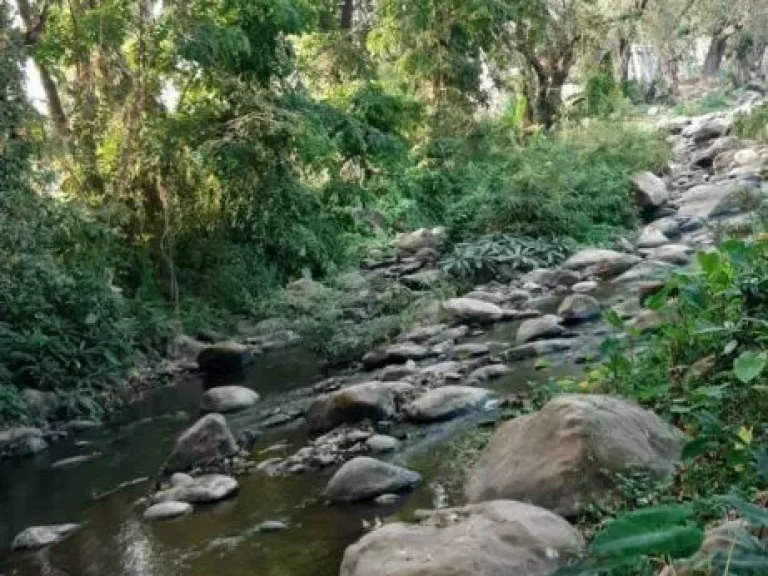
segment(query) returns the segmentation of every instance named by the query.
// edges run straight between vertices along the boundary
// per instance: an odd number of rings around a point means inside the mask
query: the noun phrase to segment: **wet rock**
[[[580,294],[585,294],[597,290],[599,286],[598,282],[594,281],[583,281],[585,282],[580,282],[572,286],[572,292]]]
[[[305,416],[309,429],[314,432],[322,432],[330,430],[344,423],[353,423],[368,419],[374,421],[390,419],[395,413],[395,406],[396,392],[403,389],[404,383],[398,383],[396,388],[391,383],[369,382],[348,387],[316,398],[307,410]]]
[[[652,310],[643,310],[628,322],[628,326],[636,329],[643,333],[655,329],[664,323],[664,317],[658,311]]]
[[[26,427],[18,427],[0,431],[0,455],[11,456],[26,456],[38,453],[48,447],[48,443],[44,440],[42,431],[38,428]]]
[[[284,531],[288,529],[288,525],[286,523],[279,521],[266,521],[256,526],[256,531],[264,533],[272,533]]]
[[[490,390],[467,386],[450,385],[430,390],[418,398],[406,407],[406,412],[410,420],[418,422],[430,422],[451,419],[483,406],[489,400],[493,394]]]
[[[96,420],[73,420],[66,423],[66,429],[72,433],[78,433],[85,432],[96,429],[102,427],[102,423]]]
[[[441,276],[440,271],[436,269],[430,269],[402,276],[399,281],[407,287],[413,290],[428,290],[436,285],[440,282]]]
[[[669,240],[661,230],[647,227],[642,231],[637,243],[637,248],[654,248],[665,244],[669,242]]]
[[[665,203],[669,198],[669,193],[666,183],[660,178],[649,172],[642,172],[633,176],[632,181],[632,185],[635,195],[635,199],[638,206],[643,209],[656,208]]]
[[[518,330],[516,338],[517,344],[521,345],[532,341],[552,338],[560,336],[565,332],[565,328],[561,324],[563,319],[558,316],[552,315],[546,315],[541,317],[529,319],[522,322]]]
[[[176,486],[160,491],[153,495],[153,502],[160,503],[174,501],[185,502],[194,504],[199,503],[210,503],[223,500],[235,494],[239,487],[237,480],[229,476],[218,474],[209,474],[195,478],[193,482]]]
[[[172,487],[180,486],[193,483],[194,479],[191,475],[181,472],[177,472],[172,474],[170,478],[170,483]]]
[[[324,492],[325,497],[335,502],[352,502],[372,499],[380,495],[411,489],[421,481],[421,475],[416,472],[371,458],[361,456],[353,459],[344,464],[330,480]]]
[[[434,355],[428,348],[416,344],[406,343],[392,345],[385,350],[388,360],[394,363],[405,362],[409,360],[421,360]]]
[[[382,567],[386,567],[386,576],[462,576],[466,575],[499,576],[550,576],[560,566],[578,555],[583,545],[583,541],[577,530],[565,520],[546,510],[520,502],[506,501],[495,501],[458,508],[451,508],[428,513],[423,524],[392,523],[370,533],[346,549],[340,570],[340,576],[369,576],[382,573]]]
[[[375,503],[382,506],[387,506],[392,505],[398,502],[400,498],[399,494],[383,494],[374,499]]]
[[[72,523],[56,525],[29,527],[17,535],[14,539],[11,546],[13,550],[36,549],[58,543],[80,528],[79,524]]]
[[[389,452],[397,450],[400,445],[400,441],[394,437],[380,434],[376,434],[368,438],[365,443],[371,453],[376,454]]]
[[[78,465],[92,461],[101,457],[101,453],[97,452],[91,454],[81,455],[65,458],[54,462],[51,466],[53,468],[65,468],[74,467]]]
[[[520,280],[523,285],[532,284],[538,287],[545,286],[553,287],[556,283],[555,277],[556,273],[555,270],[543,268],[537,268],[525,274]]]
[[[442,310],[449,314],[456,321],[461,321],[478,324],[486,324],[495,322],[501,320],[504,315],[503,310],[497,305],[479,300],[464,298],[455,298],[441,303]]]
[[[517,361],[572,349],[578,344],[574,339],[551,339],[549,340],[540,340],[527,343],[516,347],[506,352],[505,356],[508,361]]]
[[[27,388],[21,391],[21,397],[24,402],[28,415],[34,420],[39,420],[44,421],[55,416],[61,406],[57,396],[54,392],[45,392],[31,388]]]
[[[751,180],[731,180],[713,184],[704,184],[690,189],[681,196],[679,203],[679,215],[705,220],[716,217],[744,212],[755,208],[764,195]]]
[[[511,373],[512,371],[509,367],[504,364],[493,364],[485,366],[476,369],[469,374],[467,378],[467,382],[472,384],[485,382],[503,377]]]
[[[692,250],[689,246],[680,244],[668,244],[651,250],[647,255],[648,259],[675,265],[686,265],[690,262],[691,258],[690,254]]]
[[[238,446],[225,418],[220,414],[208,414],[200,419],[188,429],[180,435],[176,442],[175,446],[164,467],[165,473],[171,473],[189,470],[200,464],[213,464],[221,461],[225,458],[238,452]]]
[[[250,347],[234,342],[222,342],[204,348],[197,357],[197,361],[200,368],[203,372],[218,374],[227,374],[236,373],[254,361],[253,351]]]
[[[523,304],[528,301],[532,298],[531,293],[525,290],[519,289],[513,289],[508,293],[507,298],[508,303],[513,306],[518,306]]]
[[[570,257],[563,265],[564,269],[579,270],[588,273],[593,273],[603,278],[609,278],[620,274],[640,262],[640,258],[634,255],[624,253],[611,250],[594,248],[590,248],[581,251]]]
[[[490,354],[490,349],[488,345],[479,343],[465,343],[454,347],[451,351],[451,357],[458,360],[484,356]]]
[[[213,412],[224,413],[238,411],[252,406],[258,402],[260,396],[254,391],[246,387],[230,385],[232,386],[222,386],[209,389],[201,396],[201,410],[205,412]]]
[[[671,473],[679,459],[685,436],[654,414],[624,400],[603,395],[563,395],[552,400],[539,412],[511,420],[497,430],[480,459],[471,472],[466,487],[466,494],[470,502],[502,498],[525,500],[565,516],[577,514],[586,506],[608,497],[616,481],[608,472],[621,472],[630,468],[647,472],[653,477],[662,478]]]
[[[181,517],[191,513],[193,509],[192,505],[187,502],[173,501],[166,501],[151,506],[144,512],[143,517],[145,520],[154,521],[164,520]]]
[[[558,310],[558,314],[566,324],[573,324],[593,320],[599,318],[601,314],[601,307],[599,301],[594,297],[584,294],[571,294],[564,299]]]

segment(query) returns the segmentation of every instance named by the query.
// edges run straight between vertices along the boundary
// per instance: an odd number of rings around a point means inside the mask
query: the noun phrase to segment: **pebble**
[[[288,529],[288,525],[283,522],[279,521],[264,521],[255,528],[260,532],[271,533],[283,531]]]

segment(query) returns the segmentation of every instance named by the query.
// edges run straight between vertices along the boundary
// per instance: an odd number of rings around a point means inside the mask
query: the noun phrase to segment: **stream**
[[[176,437],[198,417],[199,398],[208,383],[196,376],[153,393],[126,409],[112,425],[75,436],[29,459],[0,462],[0,547],[7,551],[14,535],[29,525],[80,522],[83,527],[61,544],[38,551],[5,554],[0,560],[0,576],[205,576],[243,576],[257,573],[264,576],[336,576],[344,549],[364,533],[363,521],[410,519],[414,510],[433,507],[430,485],[451,472],[445,465],[450,442],[496,415],[486,412],[436,425],[411,427],[403,449],[389,459],[422,473],[424,480],[420,487],[393,505],[359,504],[330,507],[320,496],[334,468],[286,477],[269,477],[259,472],[239,477],[240,488],[237,498],[196,510],[194,514],[171,522],[147,523],[134,503],[149,493],[155,480],[136,480],[154,477],[172,448]],[[316,359],[297,348],[264,354],[237,383],[254,389],[263,397],[258,407],[280,405],[283,398],[321,379]],[[502,396],[527,389],[533,383],[581,371],[567,356],[560,357],[545,371],[536,371],[533,360],[515,364],[512,374],[489,385]],[[268,446],[287,441],[293,451],[305,444],[308,436],[301,419],[293,423],[266,431],[254,447],[255,460],[263,460],[275,454],[259,454]],[[485,341],[514,341],[517,322],[496,325],[478,339]],[[57,459],[99,451],[102,457],[70,468],[50,468]],[[276,533],[258,533],[252,529],[268,519],[285,522],[289,529]],[[248,411],[228,417],[236,435],[248,426]],[[459,504],[460,495],[449,494],[449,504]]]

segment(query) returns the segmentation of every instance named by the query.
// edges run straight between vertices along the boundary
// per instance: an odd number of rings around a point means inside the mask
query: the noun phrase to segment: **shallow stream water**
[[[189,517],[162,523],[145,523],[134,503],[151,492],[153,480],[179,433],[198,417],[199,397],[207,384],[200,378],[192,378],[154,393],[126,409],[113,425],[82,434],[56,445],[31,459],[0,462],[0,576],[254,576],[336,576],[345,547],[364,534],[363,520],[410,518],[414,509],[433,507],[431,485],[447,474],[448,442],[475,428],[480,419],[488,420],[488,413],[456,421],[412,429],[406,448],[391,459],[395,462],[422,472],[424,483],[394,506],[365,505],[329,506],[319,496],[333,470],[273,479],[259,473],[240,477],[240,491],[235,499],[197,510]],[[300,350],[286,350],[260,356],[253,368],[237,382],[257,390],[263,399],[259,406],[279,404],[282,396],[320,380],[319,362]],[[14,535],[28,526],[79,521],[83,528],[60,544],[37,552],[12,553],[7,550]],[[536,372],[532,362],[516,363],[512,374],[489,385],[502,394],[526,390],[531,383],[570,374],[579,368],[563,356],[545,372]],[[306,444],[307,432],[299,422],[267,431],[254,448],[254,454],[278,442],[290,442],[292,452]],[[50,468],[57,459],[100,451],[100,458],[71,468]],[[482,336],[481,340],[514,341],[516,326],[503,323]],[[282,520],[290,528],[280,533],[258,533],[253,527],[266,520]],[[248,414],[229,418],[236,432],[248,424]],[[459,504],[457,496],[448,503]]]

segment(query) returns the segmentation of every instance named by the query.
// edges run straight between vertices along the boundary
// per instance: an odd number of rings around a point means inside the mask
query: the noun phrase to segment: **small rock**
[[[472,410],[483,406],[492,395],[491,391],[475,387],[450,385],[430,390],[411,403],[406,409],[406,413],[411,420],[419,422],[428,422],[451,419]]]
[[[550,340],[542,340],[530,342],[514,348],[505,353],[505,357],[511,361],[516,361],[554,353],[574,348],[577,344],[577,341],[570,339],[552,339]]]
[[[635,192],[635,196],[636,202],[640,208],[646,209],[659,207],[669,199],[669,193],[665,181],[649,172],[643,172],[635,175],[632,179],[632,185]]]
[[[194,478],[188,474],[180,472],[176,472],[170,476],[170,482],[171,486],[175,487],[190,484],[194,482]]]
[[[370,437],[366,440],[366,445],[372,454],[376,454],[394,451],[398,449],[400,445],[400,441],[394,437],[378,434]]]
[[[379,375],[379,380],[383,382],[399,381],[419,373],[419,370],[414,363],[408,363],[401,365],[391,365],[384,368]]]
[[[678,244],[666,244],[668,245],[661,246],[650,251],[647,257],[650,259],[675,265],[687,265],[691,259],[691,248],[686,245]]]
[[[330,480],[324,492],[325,496],[333,502],[352,502],[372,499],[380,495],[410,489],[421,481],[421,475],[413,471],[368,457],[361,456],[353,459],[344,464]]]
[[[601,313],[601,307],[599,301],[594,297],[584,294],[573,294],[566,297],[561,304],[558,310],[558,315],[562,318],[565,323],[572,324],[592,320],[600,317]]]
[[[454,347],[451,352],[451,357],[455,359],[465,359],[487,355],[491,352],[489,346],[485,344],[475,343],[466,343]]]
[[[622,273],[642,260],[637,256],[605,249],[589,248],[577,253],[570,257],[562,266],[567,269],[583,271],[589,273],[593,273],[603,278],[609,278]]]
[[[398,502],[401,497],[397,494],[383,494],[375,498],[374,502],[379,505],[383,506],[387,506],[392,505]]]
[[[503,310],[497,305],[479,300],[475,300],[467,298],[455,298],[442,303],[442,309],[450,315],[455,320],[481,324],[493,323],[502,319],[504,315]]]
[[[669,242],[669,240],[662,231],[647,226],[642,232],[637,242],[637,248],[654,248],[665,244]]]
[[[194,482],[173,487],[156,493],[153,497],[154,502],[161,502],[178,501],[190,503],[205,503],[216,502],[228,498],[238,490],[239,485],[236,479],[222,474],[209,474],[195,478]]]
[[[60,403],[55,392],[45,392],[31,388],[27,388],[21,391],[21,397],[25,404],[27,412],[33,420],[47,420],[55,415],[60,407]]]
[[[238,411],[249,407],[255,404],[259,399],[259,395],[254,391],[246,387],[230,385],[231,386],[222,386],[209,389],[202,395],[201,402],[201,410],[205,412],[215,412],[222,413]]]
[[[208,414],[200,419],[177,438],[175,446],[164,467],[165,471],[169,473],[188,470],[201,463],[209,464],[221,461],[225,458],[238,452],[238,445],[224,417],[220,414]]]
[[[79,528],[79,524],[70,523],[58,525],[30,527],[18,534],[14,539],[12,543],[12,549],[16,550],[41,548],[47,546],[60,542]]]
[[[283,522],[279,521],[265,521],[258,525],[256,528],[257,531],[265,533],[271,533],[284,531],[288,529],[288,525]]]
[[[511,373],[511,369],[504,364],[492,364],[490,365],[481,367],[473,371],[468,375],[467,380],[470,383],[479,383],[503,377]]]
[[[599,285],[597,281],[584,281],[573,285],[571,289],[574,293],[578,293],[582,294],[592,292],[598,289]]]
[[[50,466],[53,468],[62,468],[73,467],[96,459],[101,457],[101,453],[98,452],[90,454],[84,455],[80,455],[62,459],[55,462]]]
[[[145,520],[163,520],[180,517],[191,513],[193,509],[192,505],[186,502],[174,501],[165,501],[151,506],[144,512],[143,516]]]
[[[565,328],[561,325],[562,321],[560,317],[553,315],[546,315],[541,317],[529,319],[522,322],[518,330],[516,338],[516,342],[520,345],[536,340],[546,339],[556,337],[561,335],[565,332]]]
[[[0,431],[0,454],[14,456],[25,456],[35,454],[47,448],[49,444],[44,440],[42,431],[38,428],[24,427],[18,427]]]

